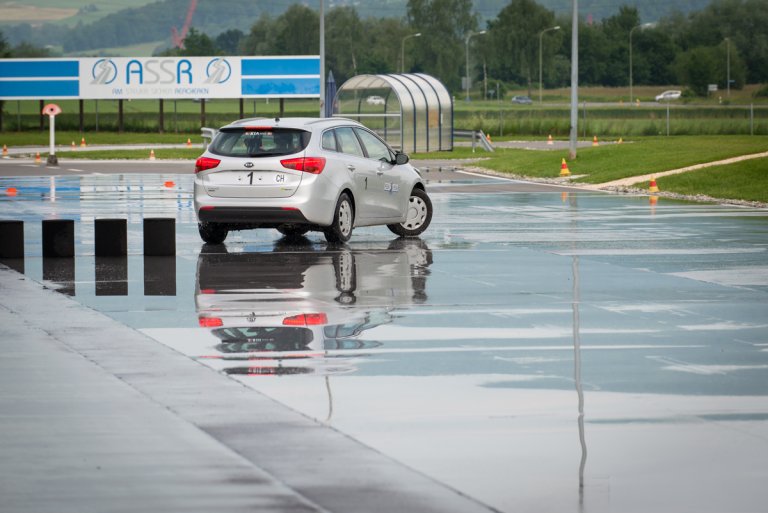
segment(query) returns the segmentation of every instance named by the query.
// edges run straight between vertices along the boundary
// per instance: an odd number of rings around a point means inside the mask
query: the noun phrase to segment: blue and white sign
[[[3,59],[0,62],[0,99],[32,99],[77,98],[80,93],[79,70],[79,64],[77,60]]]
[[[318,98],[320,93],[320,56],[285,56],[281,57],[164,57],[51,59],[0,59],[0,99],[131,99],[250,98],[254,97],[273,98]]]

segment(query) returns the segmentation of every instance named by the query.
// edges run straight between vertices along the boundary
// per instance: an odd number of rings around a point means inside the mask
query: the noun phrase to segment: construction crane
[[[172,45],[176,48],[183,48],[183,43],[190,28],[193,16],[197,6],[197,0],[190,0],[190,2],[184,23],[180,31],[177,31],[176,27],[171,28]]]

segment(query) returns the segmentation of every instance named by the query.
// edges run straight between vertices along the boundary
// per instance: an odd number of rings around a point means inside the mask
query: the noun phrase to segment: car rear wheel
[[[424,232],[431,222],[432,214],[432,204],[430,198],[424,190],[416,188],[412,191],[408,203],[408,210],[406,219],[403,223],[386,225],[392,232],[402,237],[414,237],[419,235]]]
[[[199,233],[203,241],[209,244],[222,244],[228,235],[228,229],[220,223],[208,222],[200,222],[198,225]]]
[[[333,243],[346,243],[351,237],[354,220],[354,208],[348,194],[342,193],[337,203],[335,210],[332,224],[324,230],[324,234],[327,241]]]

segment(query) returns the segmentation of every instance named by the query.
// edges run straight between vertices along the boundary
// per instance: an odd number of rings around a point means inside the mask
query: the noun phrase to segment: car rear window
[[[208,148],[210,152],[218,155],[236,157],[263,157],[289,155],[303,151],[308,144],[311,136],[310,132],[298,129],[263,127],[244,127],[242,128],[226,128],[221,130]]]

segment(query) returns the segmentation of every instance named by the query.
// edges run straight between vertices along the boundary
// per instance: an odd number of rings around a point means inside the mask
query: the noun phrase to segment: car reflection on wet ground
[[[200,243],[191,209],[191,178],[148,176],[59,177],[53,202],[49,178],[26,178],[30,191],[0,199],[0,216],[27,220],[25,273],[138,330],[160,342],[469,496],[501,511],[761,511],[768,498],[768,320],[768,211],[581,192],[512,192],[511,185],[471,179],[435,186],[433,224],[421,239],[394,240],[384,228],[359,228],[348,246],[328,246],[319,236],[286,241],[274,231],[242,232],[218,247]],[[39,220],[53,216],[77,220],[75,262],[53,263],[40,257]],[[129,219],[129,256],[116,261],[98,261],[93,255],[93,219],[100,216]],[[166,215],[177,219],[177,257],[141,257],[141,218]]]
[[[395,239],[382,249],[355,251],[343,247],[315,250],[309,240],[302,237],[291,240],[283,240],[270,252],[228,252],[225,246],[205,245],[198,256],[196,302],[200,326],[210,328],[210,332],[218,341],[214,347],[214,354],[204,354],[211,344],[203,344],[198,357],[212,360],[210,364],[228,374],[269,375],[352,372],[355,368],[348,362],[358,351],[381,347],[382,343],[361,338],[366,330],[391,322],[394,309],[426,300],[425,281],[432,254],[421,239]],[[190,347],[183,343],[179,350],[189,354]]]

